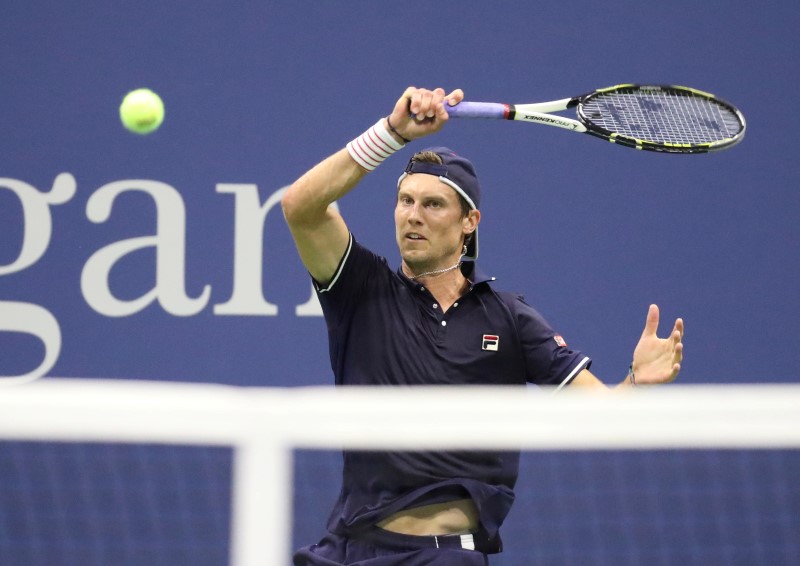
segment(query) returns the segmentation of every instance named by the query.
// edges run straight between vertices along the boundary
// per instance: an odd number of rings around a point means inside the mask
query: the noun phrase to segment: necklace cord
[[[449,267],[437,270],[426,272],[420,273],[422,274],[414,275],[409,277],[410,280],[416,280],[422,277],[433,275],[440,275],[458,268],[461,266],[462,262],[459,260],[457,263]]]

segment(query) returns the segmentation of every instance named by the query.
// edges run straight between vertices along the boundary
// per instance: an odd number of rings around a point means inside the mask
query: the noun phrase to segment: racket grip
[[[455,106],[444,105],[450,117],[463,118],[505,119],[508,115],[509,109],[507,105],[500,103],[478,102],[465,102],[463,101]]]

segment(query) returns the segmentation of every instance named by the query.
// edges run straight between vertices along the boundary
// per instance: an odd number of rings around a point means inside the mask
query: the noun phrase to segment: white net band
[[[800,448],[800,386],[676,386],[606,394],[565,391],[556,395],[532,389],[508,388],[332,388],[258,389],[211,385],[147,382],[49,379],[5,390],[0,398],[0,438],[8,440],[177,444],[230,446],[234,448],[234,479],[231,563],[237,566],[285,563],[290,550],[292,451],[298,448],[329,449],[476,449],[571,450],[715,448]]]

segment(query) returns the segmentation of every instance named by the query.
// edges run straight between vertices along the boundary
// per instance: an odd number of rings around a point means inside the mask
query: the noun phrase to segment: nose
[[[419,207],[419,203],[415,203],[408,208],[408,212],[407,219],[410,224],[419,224],[422,222]]]

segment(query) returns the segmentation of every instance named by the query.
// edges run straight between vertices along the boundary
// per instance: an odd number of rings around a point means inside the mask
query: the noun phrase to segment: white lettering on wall
[[[99,313],[109,317],[129,316],[140,311],[156,300],[166,312],[176,316],[189,316],[197,314],[207,305],[212,287],[206,285],[199,297],[191,298],[185,293],[185,207],[179,192],[168,184],[151,180],[121,180],[101,186],[89,199],[86,208],[87,218],[96,223],[106,222],[110,217],[115,200],[120,194],[130,191],[139,191],[151,196],[156,207],[156,235],[126,239],[108,245],[95,252],[87,261],[81,274],[81,289],[86,302]],[[114,296],[109,286],[109,276],[113,267],[121,259],[132,252],[149,247],[156,248],[156,279],[154,287],[148,292],[133,300],[122,300]]]
[[[217,184],[215,192],[233,194],[235,198],[235,219],[233,289],[232,296],[227,302],[215,305],[212,312],[217,315],[252,315],[277,316],[278,307],[264,299],[262,288],[263,254],[263,233],[265,220],[269,211],[279,203],[284,189],[275,192],[261,206],[257,186],[252,184]]]
[[[52,188],[49,192],[41,192],[31,185],[15,179],[0,178],[0,189],[6,189],[14,192],[22,205],[23,217],[23,239],[20,252],[14,261],[7,265],[0,265],[0,275],[7,275],[21,271],[34,264],[44,255],[50,243],[52,232],[51,206],[67,203],[76,193],[76,181],[70,173],[62,173],[55,178]],[[12,376],[0,375],[0,383],[5,384],[27,382],[43,376],[53,367],[60,354],[62,340],[59,324],[53,315],[46,309],[38,305],[28,303],[11,301],[0,301],[0,331],[33,335],[44,343],[44,356],[38,366],[25,374]]]
[[[28,334],[32,335],[43,342],[45,351],[44,356],[38,366],[25,374],[13,376],[0,375],[0,384],[19,384],[37,379],[45,375],[55,364],[60,354],[62,340],[60,328],[58,322],[50,312],[41,306],[28,303],[5,301],[0,301],[0,331]]]
[[[229,301],[214,306],[214,315],[254,315],[275,316],[279,313],[277,306],[264,299],[262,286],[264,225],[269,212],[278,205],[288,187],[284,187],[272,193],[262,205],[259,196],[257,186],[252,184],[217,184],[216,192],[235,195],[235,240],[233,293]],[[312,286],[309,301],[295,307],[295,316],[322,316],[321,307]]]
[[[95,312],[108,317],[122,317],[134,315],[155,302],[169,314],[182,317],[194,316],[208,306],[212,287],[206,284],[198,297],[191,297],[186,293],[185,276],[186,248],[186,212],[183,198],[174,187],[158,181],[129,179],[112,182],[102,186],[89,197],[86,206],[86,218],[96,224],[109,222],[118,196],[124,193],[135,192],[147,195],[155,205],[156,223],[155,234],[116,241],[96,250],[85,263],[81,273],[80,288],[85,301]],[[277,316],[279,308],[264,297],[262,282],[264,270],[263,246],[265,222],[270,212],[277,207],[287,187],[276,190],[262,204],[255,184],[220,184],[216,187],[216,193],[233,195],[235,200],[233,273],[232,293],[227,301],[214,305],[213,313],[220,316]],[[49,192],[41,191],[20,180],[0,177],[0,188],[12,191],[21,203],[23,218],[23,237],[19,252],[10,264],[0,265],[0,276],[7,276],[27,269],[40,260],[49,247],[53,233],[51,206],[67,203],[76,195],[76,181],[71,173],[58,174]],[[34,369],[22,375],[4,375],[0,367],[0,384],[26,382],[46,375],[54,366],[61,352],[62,336],[58,320],[43,306],[25,302],[0,300],[0,332],[31,335],[44,343],[44,355]],[[121,299],[112,292],[110,278],[116,264],[132,253],[151,248],[155,253],[155,280],[152,288],[134,298]],[[295,306],[294,315],[300,317],[322,316],[322,309],[311,285],[307,302]]]

